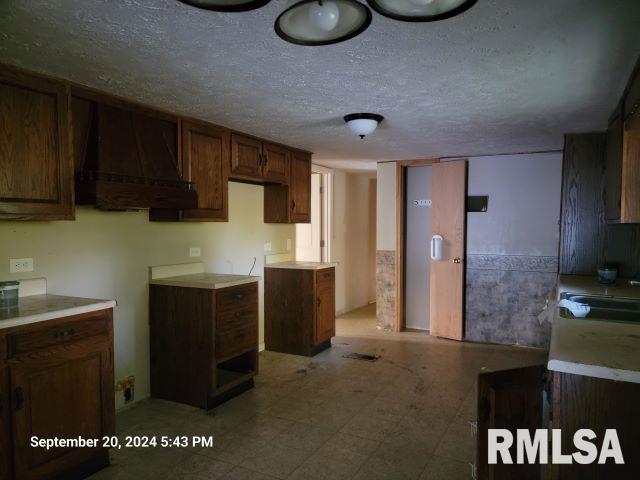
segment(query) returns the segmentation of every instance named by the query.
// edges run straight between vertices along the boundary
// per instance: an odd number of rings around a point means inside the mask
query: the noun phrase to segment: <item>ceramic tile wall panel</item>
[[[376,257],[376,296],[377,300],[376,307],[376,311],[378,328],[385,330],[392,330],[395,328],[396,316],[396,251],[378,250]]]

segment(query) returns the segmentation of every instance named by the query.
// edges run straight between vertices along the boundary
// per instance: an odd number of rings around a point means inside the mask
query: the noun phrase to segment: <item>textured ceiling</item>
[[[622,90],[640,50],[640,0],[481,0],[465,14],[443,22],[416,24],[396,22],[374,13],[372,26],[363,34],[345,43],[321,47],[301,47],[282,42],[273,31],[273,20],[291,1],[277,0],[258,10],[241,14],[205,12],[171,0],[0,0],[0,61],[47,73],[315,152],[317,162],[348,167],[371,165],[370,161],[560,149],[564,132],[602,129]],[[340,117],[359,110],[380,113],[388,118],[379,131],[362,141],[347,129]]]

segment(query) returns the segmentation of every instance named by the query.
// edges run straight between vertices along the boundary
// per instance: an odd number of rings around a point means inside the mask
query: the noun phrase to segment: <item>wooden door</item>
[[[184,210],[183,215],[184,220],[228,221],[228,170],[230,155],[230,133],[226,130],[210,126],[189,122],[182,122],[183,178],[194,183],[198,196],[198,208],[193,210]]]
[[[77,345],[62,347],[55,350],[34,353],[11,361],[9,367],[12,392],[14,459],[15,477],[25,480],[47,478],[99,458],[108,464],[108,451],[101,448],[56,448],[49,450],[31,447],[29,443],[32,436],[43,438],[74,438],[80,436],[87,438],[100,438],[114,433],[114,404],[112,351],[106,341],[99,346],[81,347]]]
[[[616,223],[620,221],[621,209],[621,192],[622,170],[622,136],[623,132],[622,123],[622,113],[619,109],[608,127],[606,141],[606,171],[605,210],[607,222]]]
[[[25,75],[0,66],[0,219],[65,220],[72,220],[74,216],[73,185],[73,165],[70,128],[70,98],[68,88],[55,82]]]
[[[230,176],[234,178],[248,180],[256,180],[258,181],[262,179],[262,168],[263,158],[262,141],[236,134],[231,134],[231,161]]]
[[[288,149],[274,144],[265,143],[263,147],[264,160],[263,165],[263,176],[265,180],[269,182],[286,184],[289,183],[290,171],[290,153]]]
[[[316,344],[326,341],[335,336],[335,272],[334,268],[330,268],[317,271],[316,276],[316,336],[315,340]]]
[[[293,223],[311,223],[311,162],[310,155],[300,152],[294,152],[291,157],[291,174],[290,178],[291,212],[290,218]]]
[[[466,215],[466,160],[455,161],[432,164],[432,235],[439,235],[443,237],[442,260],[430,260],[430,298],[429,303],[430,335],[459,340],[463,337],[464,270]]]
[[[488,465],[488,429],[509,429],[516,436],[516,429],[529,429],[533,435],[535,429],[543,428],[543,390],[545,386],[545,365],[538,365],[529,367],[498,371],[480,374],[478,378],[478,404],[477,459],[476,468],[478,480],[540,480],[540,465],[527,465],[504,464]],[[514,445],[510,452],[515,462],[516,454]]]

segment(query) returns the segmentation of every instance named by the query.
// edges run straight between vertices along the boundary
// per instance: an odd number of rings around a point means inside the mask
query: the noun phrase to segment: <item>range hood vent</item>
[[[193,183],[182,180],[178,166],[178,121],[173,117],[122,107],[107,105],[83,98],[73,97],[72,101],[76,191],[76,204],[95,205],[98,209],[113,210],[160,208],[188,209],[197,207],[197,196]]]

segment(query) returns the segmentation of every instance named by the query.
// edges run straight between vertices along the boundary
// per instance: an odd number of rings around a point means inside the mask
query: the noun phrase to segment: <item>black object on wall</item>
[[[467,196],[466,203],[466,209],[468,213],[478,212],[485,213],[488,209],[488,196]]]
[[[615,264],[619,269],[620,277],[634,277],[640,275],[640,225],[607,225],[605,210],[606,186],[605,178],[606,168],[606,132],[575,134],[566,135],[563,168],[560,256],[559,269],[561,274],[596,275],[598,267],[603,264]]]

